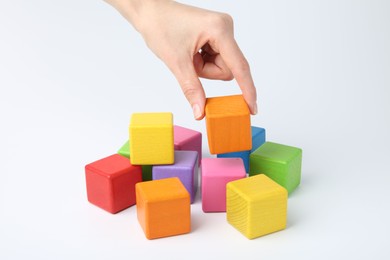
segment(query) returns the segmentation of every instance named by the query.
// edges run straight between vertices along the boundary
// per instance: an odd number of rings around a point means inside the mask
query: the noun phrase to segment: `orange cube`
[[[191,220],[190,195],[185,187],[177,177],[163,179],[136,183],[136,196],[137,214],[138,220],[147,238],[152,239],[165,237],[188,233],[191,231]]]
[[[252,146],[250,112],[248,107],[242,95],[235,95],[231,96],[226,96],[210,98],[207,98],[205,108],[206,124],[209,148],[211,154],[217,154],[235,152],[240,151],[251,150]]]

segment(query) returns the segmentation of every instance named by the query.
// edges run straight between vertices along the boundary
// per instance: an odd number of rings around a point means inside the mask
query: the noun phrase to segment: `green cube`
[[[300,184],[301,176],[302,150],[299,148],[271,142],[266,142],[251,154],[250,155],[250,169],[249,176],[253,176],[259,174],[264,174],[285,188],[286,188],[289,194],[296,189],[296,187]]]
[[[152,165],[141,165],[142,171],[142,177],[143,181],[147,181],[152,180]],[[128,140],[118,151],[118,155],[119,154],[125,157],[130,158],[130,145]]]

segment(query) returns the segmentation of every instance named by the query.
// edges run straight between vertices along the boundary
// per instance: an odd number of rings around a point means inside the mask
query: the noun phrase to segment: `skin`
[[[178,81],[184,94],[191,106],[196,120],[204,119],[204,111],[206,99],[204,90],[198,77],[219,80],[230,80],[235,79],[240,88],[252,115],[257,114],[257,100],[256,89],[251,74],[249,65],[247,61],[234,38],[233,20],[228,14],[207,10],[167,0],[105,0],[122,14],[129,23],[141,34],[150,50],[167,65]]]

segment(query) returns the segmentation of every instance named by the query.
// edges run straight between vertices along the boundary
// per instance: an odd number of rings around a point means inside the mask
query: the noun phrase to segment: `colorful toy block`
[[[174,128],[174,149],[176,150],[180,150],[197,151],[198,153],[198,164],[200,165],[202,157],[202,134],[199,132],[194,130],[179,126],[175,125]]]
[[[174,164],[174,153],[173,130],[173,117],[172,113],[134,113],[131,118],[129,129],[130,154],[131,154],[130,160],[132,164],[137,165]]]
[[[143,181],[147,181],[152,180],[152,165],[141,165],[142,171],[142,179]],[[130,148],[129,141],[128,141],[118,150],[118,154],[119,154],[127,158],[130,158]]]
[[[201,186],[202,196],[202,208],[204,212],[226,212],[226,184],[232,181],[244,178],[246,177],[245,167],[241,158],[204,158],[201,165],[201,170],[202,182]]]
[[[268,234],[285,229],[287,221],[287,190],[263,174],[258,175],[227,183],[227,221],[245,236],[250,239],[256,238]]]
[[[245,167],[246,172],[249,173],[250,164],[249,162],[249,158],[250,154],[264,143],[265,143],[266,136],[266,132],[264,128],[256,127],[252,126],[251,128],[252,142],[252,149],[250,150],[245,151],[228,153],[219,154],[218,153],[217,158],[240,158],[243,160]]]
[[[250,113],[249,109],[242,95],[234,95],[232,96],[225,96],[221,97],[207,98],[205,107],[206,123],[209,149],[211,154],[217,154],[242,151],[251,150],[252,148]]]
[[[173,177],[178,177],[181,181],[189,193],[191,198],[191,203],[193,203],[195,198],[198,185],[198,153],[195,151],[175,151],[175,163],[171,165],[157,165],[153,166],[152,170],[153,180],[155,180]]]
[[[88,201],[93,204],[109,212],[114,214],[135,204],[136,201],[135,196],[135,184],[142,181],[141,167],[132,165],[128,159],[118,154],[115,154],[96,161],[85,166],[86,182]]]
[[[263,173],[282,186],[286,188],[289,194],[294,191],[300,183],[301,177],[302,149],[272,142],[266,142],[252,153],[250,156],[250,170],[249,175],[252,176]]]
[[[130,158],[130,145],[128,139],[121,147],[118,151],[118,155],[119,154],[127,158]]]
[[[242,159],[242,160],[244,164],[245,170],[248,174],[249,170],[249,162],[250,150],[246,151],[237,152],[227,153],[219,154],[218,153],[217,158],[238,158]]]
[[[252,153],[253,152],[259,147],[266,142],[266,131],[264,128],[252,126],[251,128],[252,140],[252,148],[250,152]]]
[[[152,239],[189,233],[191,229],[191,219],[190,196],[188,192],[178,177],[143,182],[136,184],[137,216],[139,222],[144,231],[145,235],[148,239]]]
[[[182,150],[197,151],[199,157],[198,162],[200,166],[200,162],[202,154],[202,134],[194,130],[174,125],[174,150]],[[142,169],[143,181],[152,180],[152,165],[141,165]],[[130,145],[128,140],[123,145],[118,151],[118,153],[125,157],[130,158]]]

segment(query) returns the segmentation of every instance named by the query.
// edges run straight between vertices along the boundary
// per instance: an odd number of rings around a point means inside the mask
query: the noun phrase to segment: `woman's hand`
[[[175,76],[179,83],[185,96],[192,107],[195,119],[199,120],[203,118],[206,98],[199,77],[210,79],[225,80],[231,80],[235,77],[250,110],[253,115],[257,113],[256,91],[250,71],[249,65],[237,44],[234,38],[233,27],[233,20],[229,15],[190,6],[167,0],[106,0],[111,4],[140,32],[149,48],[165,63]]]

